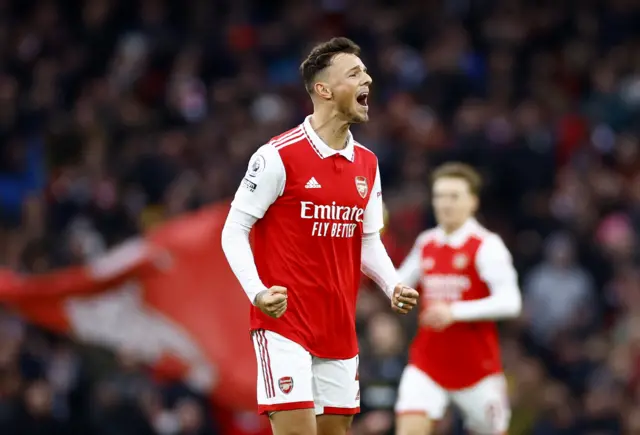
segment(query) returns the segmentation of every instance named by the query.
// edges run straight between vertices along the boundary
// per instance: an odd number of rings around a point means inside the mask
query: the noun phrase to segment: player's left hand
[[[441,330],[445,329],[452,324],[454,320],[450,305],[444,302],[439,301],[435,301],[430,303],[423,314],[421,315],[420,322],[423,326],[429,327],[435,330]]]
[[[393,310],[401,314],[406,314],[409,312],[417,305],[419,297],[419,293],[414,289],[401,284],[399,284],[395,287],[391,303]]]

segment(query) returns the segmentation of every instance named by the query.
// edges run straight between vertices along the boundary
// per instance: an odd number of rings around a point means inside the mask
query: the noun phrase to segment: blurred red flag
[[[0,301],[17,310],[31,322],[59,332],[67,333],[81,340],[133,353],[163,376],[182,377],[192,387],[212,394],[213,399],[229,409],[252,410],[256,408],[255,386],[256,364],[248,329],[248,300],[226,262],[220,244],[221,231],[229,206],[224,204],[210,207],[159,226],[143,238],[133,239],[113,249],[85,267],[74,267],[34,276],[21,276],[5,271],[0,274]]]

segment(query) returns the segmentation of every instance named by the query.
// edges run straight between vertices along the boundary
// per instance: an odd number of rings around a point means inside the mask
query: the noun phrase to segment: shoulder
[[[378,160],[376,154],[372,151],[360,143],[354,140],[353,142],[354,146],[354,152],[359,155],[361,156],[368,161],[375,163],[377,166]]]
[[[272,169],[273,166],[283,164],[279,153],[274,146],[269,143],[263,145],[255,151],[250,160],[248,167],[249,175],[256,176],[268,169]]]
[[[262,178],[263,176],[272,177],[281,177],[285,172],[284,162],[280,153],[280,152],[272,143],[268,142],[256,150],[249,160],[247,171],[247,176],[251,179]]]
[[[294,145],[306,142],[306,135],[302,126],[300,125],[272,138],[268,142],[265,146],[268,146],[278,153],[281,153],[283,150],[292,148],[292,145]]]
[[[432,242],[436,240],[437,236],[438,230],[437,228],[431,228],[420,233],[416,239],[415,244],[416,247],[419,247],[427,245]]]
[[[502,243],[501,237],[496,233],[488,229],[484,226],[474,219],[473,225],[472,225],[470,230],[469,237],[477,240],[483,244],[487,243],[492,244],[498,242]]]
[[[270,171],[283,169],[283,151],[286,149],[291,149],[293,145],[303,142],[305,139],[304,131],[299,126],[272,138],[265,144],[260,147],[253,155],[249,163],[249,172],[255,176],[266,169]]]
[[[474,230],[474,237],[479,240],[479,253],[484,257],[497,258],[495,257],[504,258],[510,258],[511,255],[502,238],[496,233],[487,229],[479,223]]]

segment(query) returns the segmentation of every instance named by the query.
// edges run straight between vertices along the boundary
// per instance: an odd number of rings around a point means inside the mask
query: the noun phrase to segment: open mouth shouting
[[[368,108],[368,99],[369,91],[367,90],[363,90],[356,94],[356,100],[359,105],[365,108]]]

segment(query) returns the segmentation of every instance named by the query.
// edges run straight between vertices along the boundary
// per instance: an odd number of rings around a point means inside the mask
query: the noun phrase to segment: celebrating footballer
[[[368,121],[368,99],[372,81],[362,60],[359,47],[347,38],[334,38],[315,47],[300,67],[304,83],[313,103],[313,113],[300,125],[270,140],[253,155],[233,201],[222,235],[222,245],[229,264],[252,303],[250,324],[258,366],[258,412],[269,415],[275,435],[345,435],[349,429],[353,415],[359,412],[358,347],[355,325],[355,307],[362,271],[376,282],[388,296],[395,311],[404,315],[417,304],[418,292],[402,284],[380,238],[383,220],[380,172],[375,154],[356,141],[350,131],[350,125]],[[253,230],[253,249],[248,238]]]

